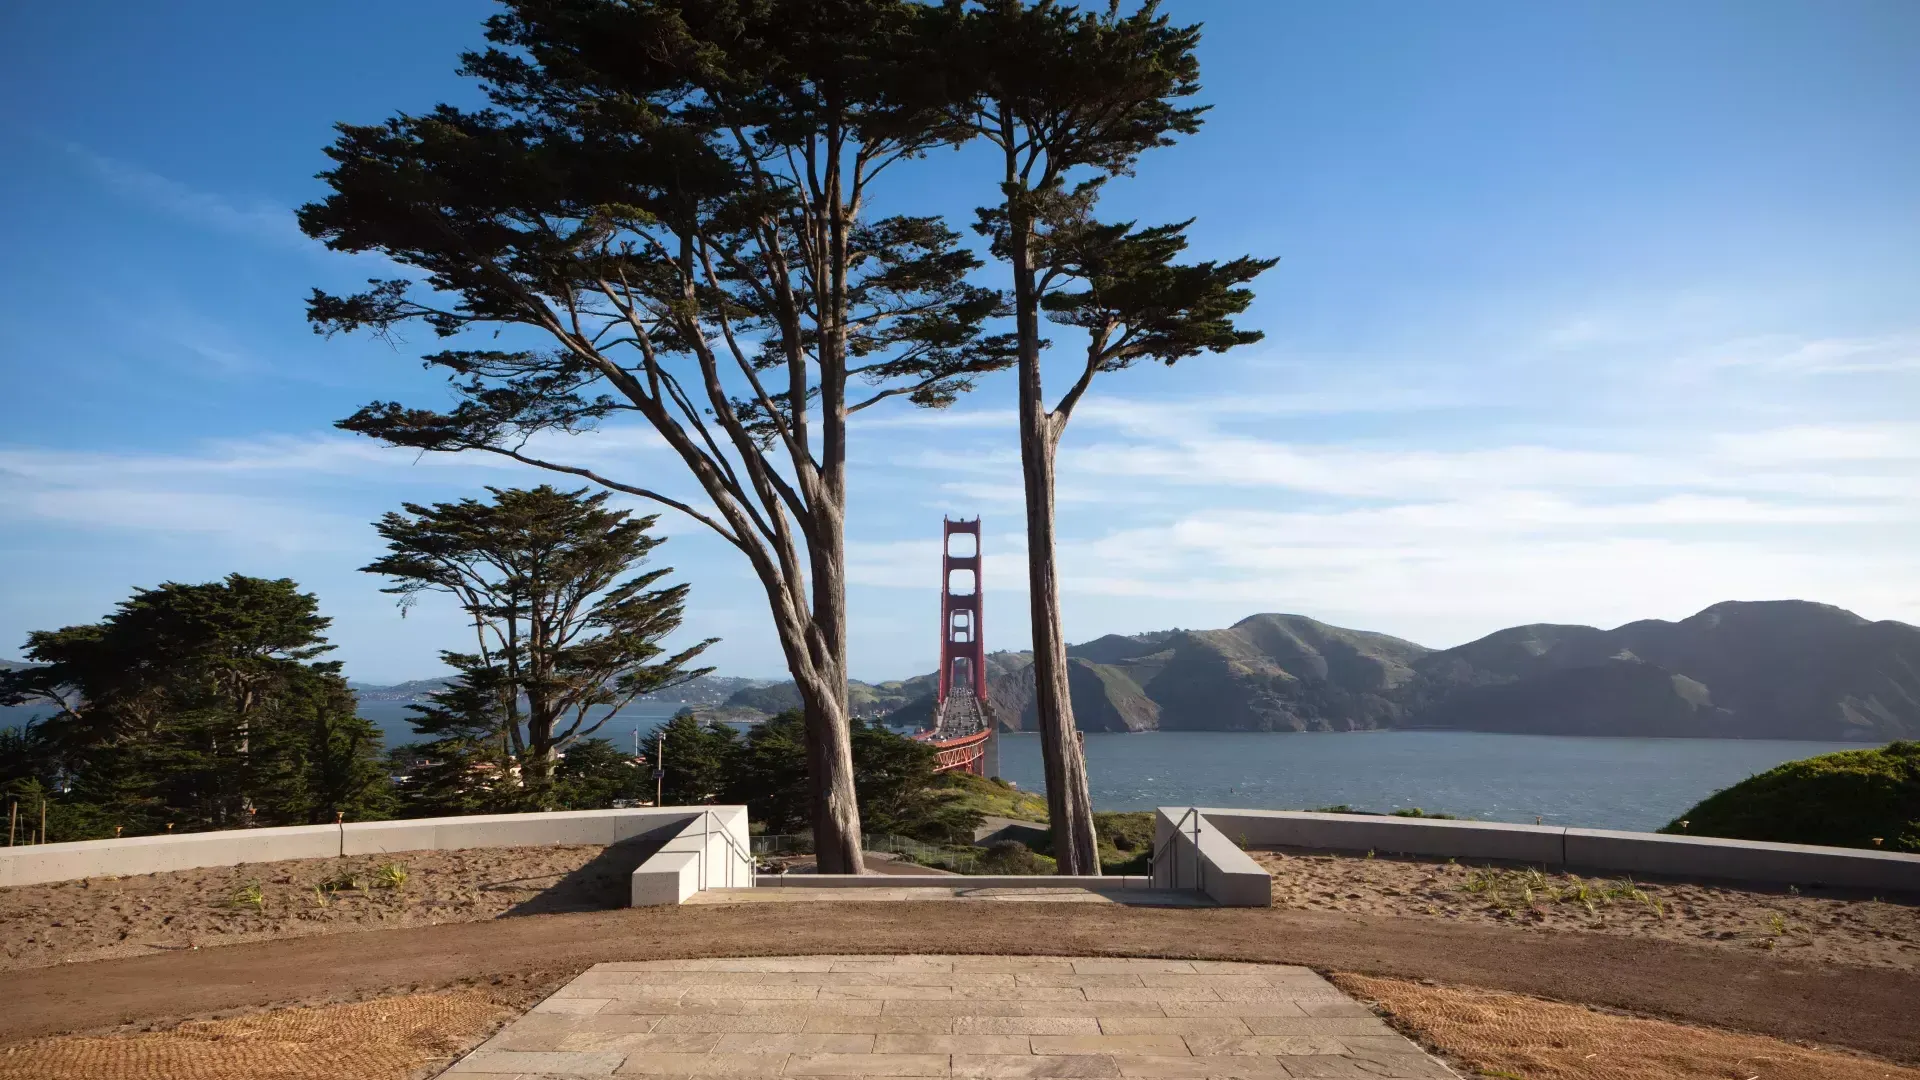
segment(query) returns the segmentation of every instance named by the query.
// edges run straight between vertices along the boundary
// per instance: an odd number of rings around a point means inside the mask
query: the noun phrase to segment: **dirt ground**
[[[1272,850],[1248,852],[1273,875],[1273,900],[1277,908],[1334,911],[1609,934],[1764,951],[1812,963],[1891,967],[1920,971],[1920,907],[1912,896],[1893,902],[1835,892],[1812,894],[1570,875],[1503,866],[1471,865],[1442,860],[1382,856],[1374,858],[1301,851]]]
[[[637,853],[595,846],[482,849],[291,861],[0,889],[0,971],[289,937],[623,907]],[[1275,907],[1610,934],[1768,952],[1811,963],[1920,969],[1920,905],[1836,895],[1805,895],[1676,883],[1632,882],[1414,859],[1284,851],[1251,852],[1274,876]],[[875,859],[875,870],[927,872],[922,868]]]
[[[1470,1076],[1555,1080],[1860,1080],[1920,1080],[1920,1071],[1841,1051],[1794,1044],[1783,1040],[1628,1016],[1520,995],[1337,973],[1331,977],[1340,988],[1384,1011],[1401,1031],[1448,1058]]]
[[[411,852],[388,855],[285,861],[0,889],[0,971],[189,949],[212,945],[350,931],[488,920],[502,916],[605,909],[625,905],[636,856],[600,846],[558,846]]]
[[[542,989],[466,989],[383,998],[367,1002],[276,1010],[237,1018],[188,1022],[167,1030],[116,1035],[39,1038],[0,1050],[0,1080],[334,1080],[345,1075],[368,1080],[410,1080],[437,1074],[454,1056],[473,1046],[544,994]],[[1920,1080],[1920,1071],[1838,1050],[1793,1044],[1782,1040],[1624,1015],[1521,995],[1351,974],[1333,974],[1334,983],[1384,1012],[1402,1031],[1454,1063],[1467,1076],[1555,1080],[1713,1080],[1790,1077],[1799,1080]]]
[[[1317,911],[1216,908],[1165,909],[1083,904],[950,903],[820,903],[783,905],[776,920],[761,906],[696,906],[596,911],[264,941],[0,973],[0,1046],[50,1034],[109,1032],[244,1009],[339,1001],[468,985],[532,986],[570,977],[596,962],[710,956],[759,956],[859,952],[1171,957],[1293,963],[1314,968],[1493,989],[1745,1032],[1852,1048],[1917,1067],[1920,1059],[1920,974],[1893,968],[1809,964],[1774,953],[1609,935]]]
[[[317,1007],[285,1009],[226,1019],[190,1021],[168,1030],[111,1036],[42,1038],[0,1049],[0,1080],[341,1080],[399,1080],[436,1075],[457,1055],[478,1043],[541,997],[541,993],[463,989]]]

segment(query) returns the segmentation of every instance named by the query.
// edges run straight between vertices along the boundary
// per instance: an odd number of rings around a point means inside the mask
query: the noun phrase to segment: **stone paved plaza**
[[[1274,1078],[1450,1078],[1455,1075],[1312,971],[1302,967],[1201,961],[954,956],[824,956],[603,963],[588,970],[456,1064],[444,1075],[541,1078],[629,1075],[723,1078],[940,1077],[1016,1080],[1027,1078]]]

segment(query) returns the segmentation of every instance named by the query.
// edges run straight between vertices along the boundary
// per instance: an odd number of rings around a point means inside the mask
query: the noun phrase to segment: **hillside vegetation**
[[[1920,742],[1901,741],[1882,748],[1846,751],[1785,763],[1708,797],[1664,828],[1663,832],[1763,841],[1879,849],[1887,851],[1920,853]]]
[[[1435,650],[1388,635],[1333,627],[1299,615],[1257,614],[1221,630],[1173,630],[1132,636],[1110,635],[1070,648],[1069,680],[1077,722],[1083,730],[1341,731],[1404,728],[1580,735],[1770,738],[1878,741],[1920,737],[1920,628],[1892,621],[1872,622],[1837,607],[1798,601],[1720,603],[1678,623],[1647,619],[1614,629],[1544,624],[1508,628],[1452,649]],[[1025,654],[1002,653],[991,656],[990,694],[1002,723],[1017,730],[1034,729],[1031,664]],[[931,713],[930,676],[927,697],[894,711],[890,722],[920,722]]]

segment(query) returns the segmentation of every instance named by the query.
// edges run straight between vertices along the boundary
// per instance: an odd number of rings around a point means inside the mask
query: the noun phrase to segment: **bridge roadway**
[[[965,685],[957,685],[948,697],[937,705],[933,729],[918,737],[936,749],[936,772],[960,770],[983,776],[983,763],[992,728],[991,706],[979,699]]]

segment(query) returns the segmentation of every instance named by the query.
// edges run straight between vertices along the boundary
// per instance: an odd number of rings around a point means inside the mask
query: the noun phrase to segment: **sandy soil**
[[[203,947],[209,945],[362,930],[485,920],[505,916],[624,907],[636,855],[595,845],[462,850],[288,861],[0,889],[0,971]],[[403,876],[380,873],[387,866],[398,868]]]
[[[1815,895],[1548,873],[1530,869],[1383,856],[1374,858],[1279,850],[1249,852],[1274,878],[1273,895],[1276,908],[1335,911],[1610,934],[1773,952],[1788,960],[1920,970],[1920,904],[1830,893]]]
[[[1920,1067],[1920,974],[1892,968],[1808,964],[1774,953],[1610,935],[1317,911],[1211,908],[1167,909],[1080,904],[854,903],[785,904],[773,921],[759,906],[695,906],[597,911],[276,940],[0,973],[0,1045],[52,1034],[118,1031],[245,1008],[308,1005],[465,985],[529,986],[570,977],[597,962],[692,957],[906,952],[1169,957],[1291,963],[1329,971],[1481,987],[1745,1032],[1849,1047]]]
[[[51,1037],[14,1045],[0,1053],[0,1080],[131,1080],[147,1076],[179,1080],[400,1080],[437,1075],[449,1062],[532,1005],[545,991],[502,992],[495,990],[461,989],[318,1007],[284,1009],[227,1019],[190,1021],[168,1030],[121,1035]]]
[[[1464,1075],[1549,1080],[1752,1080],[1790,1077],[1794,1080],[1920,1080],[1920,1071],[1838,1050],[1802,1045],[1772,1038],[1629,1016],[1520,995],[1337,973],[1331,977],[1340,988],[1384,1011],[1397,1028],[1453,1062]]]

